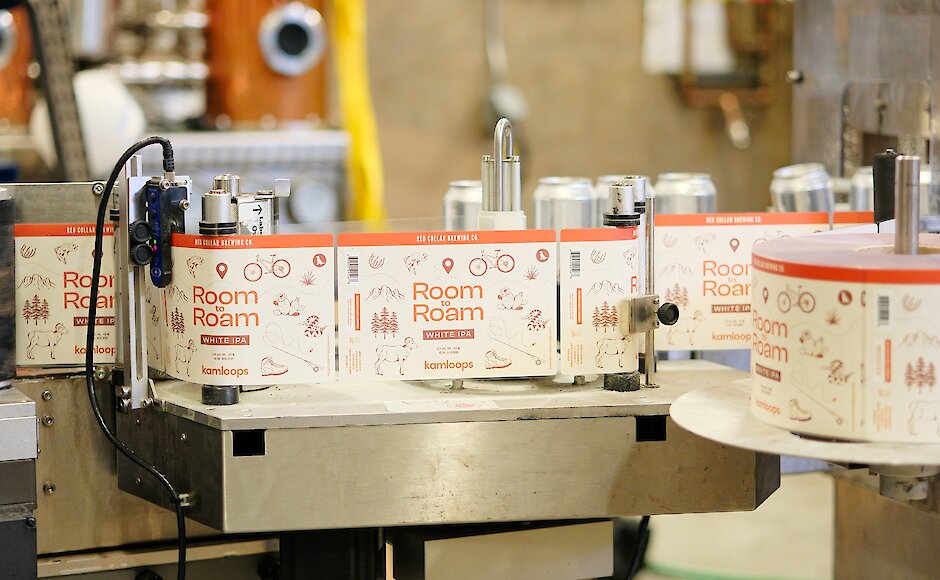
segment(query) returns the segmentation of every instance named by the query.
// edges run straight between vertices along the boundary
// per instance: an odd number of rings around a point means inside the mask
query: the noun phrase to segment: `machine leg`
[[[374,580],[385,577],[384,562],[384,545],[380,528],[368,528],[364,529],[287,532],[280,535],[280,580],[348,579],[353,580]]]

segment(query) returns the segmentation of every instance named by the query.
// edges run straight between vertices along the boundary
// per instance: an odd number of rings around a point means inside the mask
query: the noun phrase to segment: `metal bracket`
[[[621,331],[625,334],[633,334],[644,333],[659,327],[657,312],[660,302],[659,296],[654,295],[643,295],[625,300],[620,304],[621,318]]]

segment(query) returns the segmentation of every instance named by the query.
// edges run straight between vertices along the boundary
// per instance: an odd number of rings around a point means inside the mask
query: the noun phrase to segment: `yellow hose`
[[[368,71],[365,0],[333,0],[332,33],[340,108],[345,126],[352,140],[347,161],[348,174],[352,196],[347,212],[347,218],[355,220],[382,220],[385,216],[383,170],[375,117],[370,91]]]

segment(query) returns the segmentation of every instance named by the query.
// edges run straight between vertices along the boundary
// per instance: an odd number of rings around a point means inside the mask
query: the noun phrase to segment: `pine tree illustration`
[[[37,318],[41,319],[45,323],[50,319],[50,313],[49,304],[47,300],[43,299],[38,313],[37,314]]]
[[[920,388],[926,385],[926,373],[925,362],[922,357],[918,357],[918,358],[915,370],[915,375],[917,386]]]
[[[33,317],[33,311],[29,300],[28,299],[24,301],[23,312],[23,316],[27,324]]]
[[[601,310],[601,321],[605,334],[611,325],[611,309],[609,304],[606,301],[602,303]]]
[[[619,322],[619,318],[617,308],[615,305],[611,305],[609,313],[609,320],[611,328],[616,328]]]
[[[174,333],[181,334],[185,333],[185,322],[184,318],[182,314],[178,309],[179,308],[175,308],[171,315],[171,328]]]
[[[34,296],[31,300],[30,305],[32,316],[35,323],[38,324],[38,321],[41,317],[41,312],[42,306],[41,301],[38,295],[34,295]]]
[[[378,313],[374,313],[372,318],[370,327],[372,332],[376,338],[381,331],[381,326],[379,318]]]
[[[595,307],[593,311],[592,319],[592,323],[595,328],[601,327],[603,322],[603,316],[601,312],[599,307]]]
[[[933,362],[928,364],[927,373],[925,380],[926,384],[932,389],[936,384],[936,379],[935,366]]]
[[[393,338],[396,337],[397,333],[399,329],[397,314],[395,312],[391,312],[389,319],[389,330],[391,333]]]
[[[379,317],[379,321],[380,329],[383,335],[383,338],[387,338],[387,334],[389,333],[389,312],[387,308],[383,307],[380,313]]]
[[[909,389],[913,386],[915,381],[914,376],[912,364],[908,363],[905,368],[904,377],[905,383]]]

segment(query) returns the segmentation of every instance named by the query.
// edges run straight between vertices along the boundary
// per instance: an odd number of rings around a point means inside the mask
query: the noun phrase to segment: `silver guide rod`
[[[655,295],[654,278],[654,251],[655,242],[654,233],[655,211],[655,198],[650,194],[650,190],[645,188],[645,244],[646,258],[645,271],[646,295]],[[655,386],[656,353],[655,348],[655,330],[651,329],[645,334],[645,380],[647,387]]]
[[[920,158],[916,156],[899,155],[896,159],[895,190],[895,254],[913,255],[918,253],[919,222],[920,170]]]

